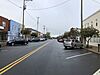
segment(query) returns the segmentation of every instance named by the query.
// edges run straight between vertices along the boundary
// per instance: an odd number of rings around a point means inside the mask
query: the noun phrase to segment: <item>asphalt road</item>
[[[49,41],[42,42],[30,43],[26,46],[15,46],[3,48],[2,49],[0,52],[0,74],[3,75],[91,75],[100,68],[100,55],[95,54],[84,49],[69,49],[65,50],[62,44],[57,42],[56,40],[47,40]]]

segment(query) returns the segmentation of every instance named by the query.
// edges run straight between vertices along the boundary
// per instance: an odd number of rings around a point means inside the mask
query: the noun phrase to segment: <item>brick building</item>
[[[0,32],[0,42],[2,46],[6,45],[8,34],[9,27],[10,23],[8,19],[1,16],[0,17],[0,29],[1,27]]]

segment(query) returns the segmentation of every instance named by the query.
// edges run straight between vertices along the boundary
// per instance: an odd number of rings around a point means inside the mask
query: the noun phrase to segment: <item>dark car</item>
[[[18,39],[11,40],[7,42],[7,45],[12,46],[20,44],[21,45],[27,45],[28,43],[28,41],[24,39],[20,38],[16,38]]]
[[[63,38],[57,38],[57,41],[63,43],[64,39],[63,41]]]

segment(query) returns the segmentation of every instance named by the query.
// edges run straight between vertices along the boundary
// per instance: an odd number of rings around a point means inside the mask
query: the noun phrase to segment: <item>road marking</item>
[[[0,69],[0,75],[4,74],[6,72],[12,68],[26,59],[30,56],[38,51],[47,45],[49,43],[47,43],[34,50],[26,54],[13,62]]]
[[[1,50],[1,52],[5,52],[9,50]]]
[[[77,57],[88,55],[92,53],[93,52],[89,52],[87,53],[81,54],[69,57],[65,58],[67,59],[71,59]]]
[[[100,75],[100,69],[96,71],[93,75]]]

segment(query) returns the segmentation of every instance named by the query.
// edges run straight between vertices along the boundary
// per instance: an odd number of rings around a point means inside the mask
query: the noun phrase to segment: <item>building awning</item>
[[[5,28],[2,26],[0,26],[0,30],[3,30]]]

